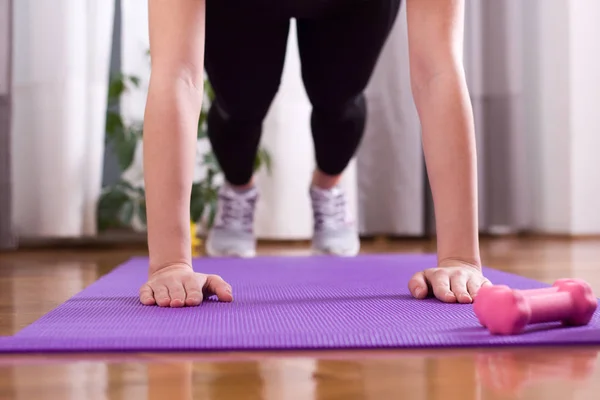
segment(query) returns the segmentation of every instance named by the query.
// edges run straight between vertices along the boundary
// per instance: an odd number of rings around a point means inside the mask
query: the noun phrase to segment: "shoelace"
[[[247,198],[243,197],[236,198],[221,194],[219,195],[221,206],[221,218],[222,226],[224,226],[236,229],[241,229],[247,231],[251,231],[253,227],[253,221],[254,207],[256,202],[256,198],[252,197]]]
[[[345,197],[342,193],[327,195],[319,193],[313,196],[313,212],[316,229],[331,228],[335,228],[346,224],[346,201]]]

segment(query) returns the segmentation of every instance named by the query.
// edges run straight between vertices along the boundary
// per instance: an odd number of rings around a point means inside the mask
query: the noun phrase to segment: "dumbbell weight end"
[[[588,284],[580,282],[569,281],[557,283],[558,291],[554,293],[527,298],[532,312],[529,324],[559,321],[568,326],[582,326],[588,324],[597,308],[597,300]]]
[[[505,286],[496,286],[493,295],[485,298],[475,310],[476,315],[479,320],[492,334],[501,335],[509,335],[521,332],[530,321],[532,312],[527,297],[520,292],[512,290]]]

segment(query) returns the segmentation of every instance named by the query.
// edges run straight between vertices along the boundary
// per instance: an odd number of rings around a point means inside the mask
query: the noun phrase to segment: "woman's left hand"
[[[451,261],[437,267],[425,270],[414,275],[409,282],[408,286],[412,296],[418,299],[423,299],[429,296],[433,295],[442,302],[451,303],[471,303],[479,290],[483,286],[491,285],[490,281],[484,277],[481,268],[477,266],[459,261]]]

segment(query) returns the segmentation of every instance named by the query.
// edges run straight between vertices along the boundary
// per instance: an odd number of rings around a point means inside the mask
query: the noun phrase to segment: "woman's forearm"
[[[152,72],[144,123],[144,169],[147,209],[148,244],[150,256],[150,273],[172,264],[191,264],[190,211],[190,201],[194,162],[196,150],[197,124],[201,107],[202,95],[202,88],[195,87],[191,82],[198,79],[188,79],[178,71],[163,70],[157,69]]]
[[[437,73],[420,82],[413,81],[413,94],[421,121],[424,152],[433,197],[436,220],[438,259],[441,265],[450,264],[454,261],[460,261],[480,266],[478,226],[477,168],[473,113],[463,71],[456,66]]]
[[[149,0],[149,33],[152,70],[144,119],[144,173],[146,193],[148,240],[151,273],[163,267],[175,264],[191,264],[190,211],[190,201],[197,133],[197,125],[201,107],[204,57],[205,0]]]

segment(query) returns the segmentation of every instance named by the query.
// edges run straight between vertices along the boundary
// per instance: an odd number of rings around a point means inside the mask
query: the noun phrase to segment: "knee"
[[[228,124],[251,125],[261,124],[269,110],[270,103],[257,101],[257,102],[250,101],[246,102],[242,101],[237,101],[227,102],[217,97],[211,105],[210,115],[214,121],[218,121],[223,124]]]
[[[313,117],[330,120],[341,120],[364,121],[366,118],[366,100],[364,94],[360,93],[359,95],[336,99],[332,98],[327,101],[317,102],[313,102]]]
[[[214,144],[217,140],[221,141],[242,140],[242,144],[250,137],[255,138],[259,138],[262,130],[263,119],[266,114],[265,110],[254,106],[242,107],[232,107],[223,103],[219,100],[215,99],[210,108],[207,120],[208,134]]]
[[[246,89],[235,86],[221,79],[213,81],[212,78],[210,81],[212,85],[215,97],[210,111],[223,122],[246,124],[253,123],[262,123],[268,112],[279,89],[280,81],[278,80],[272,82],[253,89]]]

